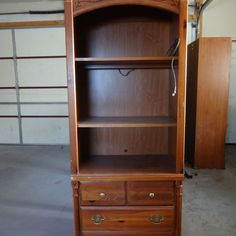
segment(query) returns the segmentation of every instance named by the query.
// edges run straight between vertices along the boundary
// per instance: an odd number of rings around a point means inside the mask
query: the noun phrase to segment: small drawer
[[[127,197],[128,205],[164,205],[162,206],[170,205],[174,205],[174,186],[173,182],[152,182],[149,181],[145,182],[128,182],[127,185]]]
[[[97,234],[100,231],[138,232],[166,232],[170,233],[173,232],[174,226],[174,207],[170,206],[168,207],[81,207],[80,211],[81,221],[81,227],[82,231],[96,231]]]
[[[94,205],[124,205],[125,203],[125,186],[124,182],[82,182],[80,186],[80,204],[89,206]]]

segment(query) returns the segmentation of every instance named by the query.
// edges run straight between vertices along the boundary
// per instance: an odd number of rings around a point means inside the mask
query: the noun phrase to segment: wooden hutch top
[[[74,7],[74,17],[75,17],[84,13],[92,11],[100,8],[104,8],[117,5],[117,6],[122,5],[139,5],[148,6],[150,7],[162,9],[176,14],[179,14],[179,0],[75,0],[73,1]],[[70,0],[65,0],[68,1],[72,1]]]

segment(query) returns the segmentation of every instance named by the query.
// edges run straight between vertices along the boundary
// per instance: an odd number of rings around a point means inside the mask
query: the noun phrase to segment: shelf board
[[[107,69],[105,68],[111,69],[120,68],[118,69],[137,68],[144,68],[142,69],[148,68],[146,69],[153,68],[170,68],[173,57],[165,56],[161,56],[157,57],[102,57],[98,58],[92,57],[87,57],[75,58],[75,60],[79,65],[83,65],[87,67],[85,68],[92,69]],[[175,61],[175,66],[178,60],[178,57],[174,57]]]
[[[174,118],[166,117],[90,117],[92,118],[82,119],[78,122],[78,127],[81,128],[131,128],[160,127],[176,127],[176,121]]]
[[[90,156],[83,160],[81,160],[78,176],[79,180],[98,179],[104,179],[109,180],[109,178],[115,180],[134,180],[143,179],[141,180],[150,179],[164,179],[168,180],[173,179],[179,179],[183,178],[183,174],[179,173],[180,174],[175,173],[175,160],[167,155],[141,155],[133,156],[120,155],[116,156]]]

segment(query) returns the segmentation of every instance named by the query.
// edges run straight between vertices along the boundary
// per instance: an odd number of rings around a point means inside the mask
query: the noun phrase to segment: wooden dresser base
[[[182,194],[182,181],[148,181],[114,182],[84,182],[72,181],[74,197],[74,203],[76,227],[76,236],[98,236],[102,235],[107,236],[111,235],[111,230],[113,236],[119,235],[156,236],[181,236],[181,230]],[[134,198],[134,202],[129,200]],[[137,201],[136,205],[133,204]]]

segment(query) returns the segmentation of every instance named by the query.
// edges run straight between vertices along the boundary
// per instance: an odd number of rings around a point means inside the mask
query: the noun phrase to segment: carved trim
[[[141,0],[132,1],[113,0],[74,0],[73,3],[73,8],[75,15],[77,15],[100,8],[115,5],[132,4],[152,6],[155,7],[159,7],[173,12],[178,13],[179,5],[179,0],[151,0],[147,1]]]
[[[182,181],[176,181],[175,190],[176,188],[176,223],[175,234],[173,235],[177,236],[181,236],[181,232],[182,216],[182,200],[183,190],[183,186]]]
[[[75,0],[73,4],[73,6],[74,12],[79,10],[81,2],[82,1],[76,0]]]
[[[74,197],[79,197],[79,182],[75,180],[73,180],[71,181],[73,192]]]

